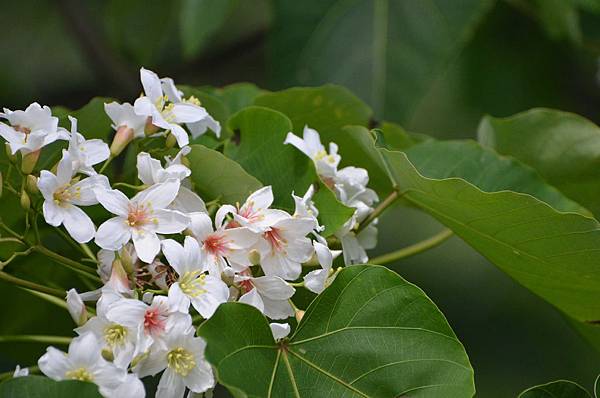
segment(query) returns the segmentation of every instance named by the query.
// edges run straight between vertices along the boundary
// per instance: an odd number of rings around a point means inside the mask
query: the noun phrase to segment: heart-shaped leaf
[[[214,315],[198,328],[198,334],[207,340],[206,358],[215,366],[218,380],[236,396],[272,397],[335,396],[362,397],[391,397],[408,396],[431,397],[470,397],[474,395],[473,372],[463,347],[456,337],[442,314],[421,290],[386,268],[366,265],[348,267],[341,271],[335,280],[309,307],[292,337],[276,343],[273,339],[266,318],[255,308],[239,303],[222,304]]]
[[[591,396],[583,387],[573,382],[564,380],[560,380],[532,387],[522,392],[519,396],[519,398],[591,398]]]

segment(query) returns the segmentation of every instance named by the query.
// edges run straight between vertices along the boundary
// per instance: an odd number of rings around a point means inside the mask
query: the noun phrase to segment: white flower
[[[71,316],[75,323],[79,326],[83,325],[88,319],[88,313],[84,303],[77,291],[75,289],[71,289],[67,291],[66,301],[68,310]]]
[[[43,147],[59,139],[65,140],[69,138],[69,134],[65,129],[58,127],[58,118],[52,116],[51,109],[47,106],[42,107],[37,103],[33,103],[24,110],[11,111],[11,110],[4,108],[4,113],[0,113],[0,117],[7,119],[10,124],[10,126],[0,122],[0,134],[9,144],[14,155],[19,150],[24,154],[37,151]]]
[[[294,217],[299,218],[307,218],[313,220],[314,224],[314,231],[321,232],[325,230],[325,226],[320,226],[317,218],[319,213],[312,199],[315,192],[314,185],[311,184],[307,190],[303,197],[299,197],[292,193],[293,198],[295,203],[295,208]]]
[[[113,123],[111,127],[117,131],[110,148],[111,156],[116,156],[135,138],[140,138],[145,136],[145,128],[147,120],[146,116],[137,115],[134,111],[134,107],[128,103],[119,104],[115,102],[104,104],[106,114],[107,114]]]
[[[183,123],[193,123],[198,122],[206,118],[208,114],[205,109],[191,103],[180,102],[178,103],[172,102],[174,99],[164,95],[162,85],[160,79],[154,72],[141,68],[140,73],[141,81],[144,88],[145,95],[137,99],[134,104],[134,110],[137,115],[149,117],[153,125],[166,131],[170,131],[175,137],[179,146],[182,147],[189,143],[189,138],[187,132],[179,125]]]
[[[378,201],[378,197],[376,193],[367,187],[369,179],[368,173],[365,169],[348,166],[339,171],[335,178],[335,188],[336,194],[339,200],[346,205],[357,209],[355,216],[357,223],[363,221],[373,210],[372,205]]]
[[[95,231],[95,227],[89,216],[77,206],[87,206],[99,203],[93,189],[108,186],[108,179],[102,175],[91,176],[79,181],[71,181],[77,171],[73,168],[73,162],[68,152],[63,151],[63,156],[58,165],[56,175],[46,170],[41,170],[38,186],[44,198],[43,209],[44,218],[48,224],[58,227],[63,224],[71,236],[79,243],[87,242],[93,238]]]
[[[184,241],[184,246],[173,240],[169,239],[163,241],[163,253],[170,265],[174,268],[178,275],[178,280],[169,287],[169,303],[174,310],[187,314],[191,303],[201,316],[207,319],[212,316],[219,305],[227,301],[229,294],[229,290],[226,284],[219,278],[204,273],[206,266],[203,261],[199,245],[194,238],[187,236]]]
[[[238,275],[234,278],[234,282],[238,284],[245,293],[239,298],[239,302],[245,303],[253,306],[272,319],[284,319],[294,315],[294,311],[289,300],[295,293],[295,289],[281,278],[276,276],[269,276],[253,277],[245,275]]]
[[[150,305],[139,300],[123,298],[111,304],[106,315],[107,319],[111,321],[125,326],[131,329],[138,330],[138,347],[137,352],[145,352],[155,340],[161,339],[171,328],[175,322],[188,322],[191,327],[191,318],[189,314],[173,313],[170,308],[167,296],[154,296]]]
[[[102,224],[98,229],[95,240],[100,247],[111,250],[118,250],[131,239],[139,258],[146,263],[150,263],[160,251],[160,241],[156,233],[165,234],[178,233],[185,229],[189,223],[189,217],[179,212],[167,209],[177,194],[180,183],[175,179],[170,179],[163,183],[158,184],[138,193],[130,200],[121,192],[117,190],[95,190],[99,202],[110,212],[117,215]]]
[[[186,387],[195,393],[203,392],[214,386],[215,382],[211,367],[204,357],[204,352],[206,345],[203,339],[194,337],[194,328],[177,324],[165,337],[164,344],[153,348],[147,357],[134,369],[140,377],[156,374],[164,369],[156,393],[156,398],[180,398],[184,396]]]
[[[38,361],[39,368],[44,374],[54,380],[77,380],[95,383],[99,388],[100,393],[107,398],[120,398],[124,392],[128,398],[143,398],[145,394],[143,386],[140,379],[128,377],[126,371],[103,359],[101,355],[101,343],[93,334],[87,333],[72,340],[67,354],[53,347],[48,347],[46,352]]]
[[[315,270],[308,273],[304,276],[304,286],[311,291],[318,294],[322,292],[327,285],[331,283],[330,273],[332,267],[333,259],[337,257],[341,252],[339,251],[332,251],[325,245],[319,242],[313,242],[316,256],[318,261],[322,268],[319,270]]]
[[[219,210],[222,217],[229,213],[233,214],[234,220],[227,223],[227,227],[243,226],[248,228],[252,231],[258,233],[262,233],[269,229],[272,224],[281,219],[289,217],[289,214],[283,211],[269,208],[274,199],[271,186],[266,186],[256,191],[250,195],[242,206],[236,209],[233,205],[223,205]]]
[[[313,253],[313,247],[310,240],[306,236],[314,229],[314,221],[309,218],[295,218],[288,215],[272,224],[266,232],[264,232],[256,247],[260,254],[260,263],[265,275],[279,276],[284,279],[289,280],[294,280],[300,275],[302,267],[301,263],[308,261],[311,257]]]
[[[189,103],[201,107],[200,101],[196,97],[192,96],[188,98],[183,98],[183,93],[176,88],[174,81],[170,78],[162,78],[161,81],[163,90],[172,103]],[[196,122],[186,124],[191,133],[193,138],[196,138],[204,134],[209,127],[219,138],[221,129],[220,123],[207,113],[206,117]]]
[[[274,338],[277,341],[282,339],[286,337],[290,333],[291,329],[289,324],[287,323],[282,324],[280,323],[270,323],[269,325]]]
[[[303,132],[303,137],[302,139],[290,132],[285,139],[284,144],[291,144],[313,160],[318,174],[323,177],[326,181],[334,177],[336,173],[341,157],[337,154],[338,146],[333,142],[329,144],[329,154],[321,143],[319,133],[315,130],[305,126]]]
[[[146,185],[151,185],[164,182],[171,178],[174,178],[182,182],[177,195],[169,207],[186,213],[193,212],[206,212],[206,207],[204,201],[196,194],[187,187],[183,186],[184,180],[191,175],[191,170],[180,162],[180,157],[190,152],[190,147],[183,147],[173,161],[168,160],[166,168],[162,166],[160,161],[151,157],[148,153],[142,152],[138,154],[137,159],[138,178]]]
[[[17,365],[13,374],[13,378],[28,376],[29,374],[29,368],[25,367],[26,368],[21,368],[20,365]]]
[[[77,120],[69,115],[69,119],[71,122],[71,135],[69,141],[68,151],[71,157],[73,164],[73,168],[76,172],[80,172],[89,175],[94,175],[96,173],[92,166],[104,161],[109,157],[110,153],[108,145],[99,139],[86,140],[77,130]]]
[[[200,242],[202,254],[210,274],[219,277],[229,264],[237,271],[241,271],[250,266],[251,264],[248,257],[249,248],[257,242],[259,236],[247,228],[243,227],[235,228],[226,228],[223,226],[224,216],[222,211],[218,211],[216,217],[217,230],[213,230],[212,219],[205,213],[196,213],[190,214],[191,220],[190,229],[195,238]]]
[[[112,305],[123,299],[121,296],[113,291],[103,288],[101,297],[96,306],[97,315],[91,318],[83,325],[74,330],[80,335],[93,334],[102,342],[102,349],[107,350],[112,354],[114,358],[113,363],[121,368],[126,369],[135,355],[146,347],[138,346],[138,328],[112,321],[107,318],[107,314]]]

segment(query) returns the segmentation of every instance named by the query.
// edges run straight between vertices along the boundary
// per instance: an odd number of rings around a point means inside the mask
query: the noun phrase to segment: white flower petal
[[[190,223],[190,218],[186,215],[180,212],[172,210],[158,209],[154,211],[153,216],[156,221],[156,225],[152,229],[158,233],[167,234],[171,234],[178,233],[182,231],[187,228]]]
[[[270,323],[269,325],[272,333],[275,340],[279,340],[284,338],[285,337],[290,334],[291,329],[290,325],[287,323]]]
[[[96,188],[94,191],[96,198],[101,205],[107,210],[112,213],[123,217],[127,217],[128,215],[130,203],[129,199],[119,190],[110,190],[106,189]]]
[[[85,243],[89,241],[94,237],[95,231],[95,227],[91,219],[84,211],[77,207],[72,205],[63,208],[63,216],[64,214],[63,224],[73,239],[79,243]]]
[[[163,183],[157,184],[135,195],[130,201],[133,202],[146,205],[154,209],[165,209],[175,198],[179,189],[180,183],[177,179],[170,179]]]
[[[118,250],[126,244],[131,238],[131,232],[129,227],[126,223],[126,219],[119,217],[114,217],[104,222],[98,229],[95,236],[95,241],[97,245],[104,249],[111,250]]]
[[[155,232],[142,229],[137,230],[132,230],[132,238],[136,252],[140,260],[146,263],[151,263],[160,251],[161,244],[159,239]]]

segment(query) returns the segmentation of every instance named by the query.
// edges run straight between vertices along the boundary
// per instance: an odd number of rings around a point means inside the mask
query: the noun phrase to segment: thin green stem
[[[437,234],[427,239],[407,247],[370,259],[369,263],[380,265],[386,264],[424,252],[439,245],[448,239],[454,234],[450,229],[445,229]]]
[[[65,300],[60,298],[53,295],[51,295],[34,290],[22,287],[18,287],[22,290],[28,293],[48,302],[64,309],[68,310],[68,308],[67,304]]]
[[[134,185],[122,182],[118,182],[113,184],[113,188],[122,187],[123,187],[139,191],[146,189],[148,187],[145,185]]]
[[[42,246],[34,246],[34,250],[55,260],[56,262],[61,264],[84,276],[97,282],[102,282],[100,278],[92,273],[94,270],[78,262],[63,256],[46,248]]]
[[[114,158],[112,155],[110,156],[109,156],[105,162],[104,162],[99,171],[98,174],[103,174],[103,173],[107,167],[111,162]]]
[[[359,226],[356,231],[356,235],[359,233],[378,217],[400,197],[400,194],[396,191],[394,191],[388,195],[374,210]]]
[[[0,343],[20,342],[37,343],[50,344],[69,345],[72,339],[71,337],[58,336],[42,335],[5,335],[0,337]]]
[[[7,238],[0,238],[0,243],[10,243],[8,242],[18,243],[24,245],[25,245],[25,243],[19,239],[10,237],[5,237]]]
[[[85,253],[83,248],[78,245],[74,240],[59,227],[54,227],[57,232],[65,242],[69,244],[72,248],[80,252],[85,255],[87,255],[87,253]]]
[[[24,251],[20,252],[16,252],[11,255],[8,259],[4,261],[0,261],[0,270],[1,270],[15,259],[20,256],[24,256],[29,254],[33,249],[32,246]]]
[[[98,261],[96,257],[92,251],[87,244],[83,243],[80,243],[80,247],[87,256],[90,259],[95,263],[97,264]]]
[[[6,225],[5,223],[0,220],[0,227],[3,228],[3,229],[14,237],[21,241],[23,241],[23,236],[19,234]]]
[[[9,274],[3,271],[0,271],[0,279],[18,286],[33,290],[52,295],[59,297],[64,297],[65,293],[64,291],[52,288],[19,278]]]

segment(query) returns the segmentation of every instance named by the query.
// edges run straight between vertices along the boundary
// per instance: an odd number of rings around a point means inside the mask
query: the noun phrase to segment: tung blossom
[[[170,265],[174,268],[178,275],[178,280],[169,287],[169,303],[174,310],[187,314],[191,303],[201,316],[207,319],[211,317],[220,304],[226,302],[229,296],[229,290],[226,284],[218,277],[205,274],[206,268],[198,243],[194,238],[186,236],[183,246],[174,240],[168,239],[163,241],[163,253]]]
[[[110,156],[110,151],[108,145],[99,139],[86,140],[84,136],[77,132],[77,121],[74,117],[68,116],[71,123],[71,133],[69,141],[68,152],[73,163],[73,169],[79,172],[89,175],[95,175],[96,173],[92,166],[104,161]]]
[[[253,277],[242,274],[235,277],[234,282],[238,284],[244,293],[239,299],[239,302],[245,303],[253,306],[258,309],[271,319],[285,319],[295,314],[289,300],[295,294],[295,289],[281,278],[274,276],[269,276]]]
[[[108,188],[108,179],[102,175],[97,175],[85,178],[79,181],[72,179],[77,171],[73,167],[73,162],[69,152],[63,151],[63,156],[58,165],[56,175],[46,170],[42,170],[38,182],[38,186],[44,198],[43,209],[44,218],[48,224],[55,226],[64,225],[68,232],[77,242],[82,243],[88,242],[93,238],[95,231],[94,224],[88,215],[77,206],[87,206],[99,203],[94,192],[96,188]]]
[[[134,104],[134,110],[137,115],[147,117],[153,126],[171,132],[176,139],[179,146],[182,147],[189,143],[189,138],[187,133],[180,124],[197,123],[207,118],[208,114],[205,109],[193,103],[179,102],[173,102],[177,98],[169,98],[169,96],[164,94],[162,84],[160,78],[153,72],[142,67],[140,71],[140,76],[145,95],[137,99]]]
[[[76,380],[95,383],[99,388],[100,393],[107,398],[119,398],[125,396],[132,398],[141,398],[145,396],[144,388],[140,380],[135,377],[128,376],[125,370],[120,368],[102,358],[100,341],[90,332],[71,340],[67,354],[53,347],[48,347],[47,351],[38,361],[39,368],[45,375],[55,380]]]
[[[318,174],[323,177],[325,181],[329,180],[335,176],[337,172],[337,168],[342,157],[337,154],[338,146],[333,142],[329,144],[329,154],[321,142],[319,133],[315,130],[305,126],[303,132],[303,139],[289,132],[283,144],[291,144],[313,160]]]
[[[189,224],[189,217],[177,211],[167,209],[177,194],[180,183],[175,179],[170,179],[163,183],[154,185],[147,189],[136,194],[131,200],[118,190],[96,189],[96,195],[101,205],[116,216],[103,223],[98,229],[95,240],[100,247],[110,250],[118,250],[132,239],[138,257],[146,263],[150,263],[160,251],[160,240],[156,234],[172,234],[182,232]]]
[[[65,140],[69,139],[69,135],[66,130],[58,126],[58,118],[51,115],[51,109],[47,106],[41,106],[37,103],[33,103],[24,110],[11,111],[11,110],[4,108],[4,112],[0,113],[0,117],[6,119],[10,124],[10,126],[0,122],[0,134],[9,144],[13,154],[20,151],[24,154],[38,151],[43,147],[57,140]]]

